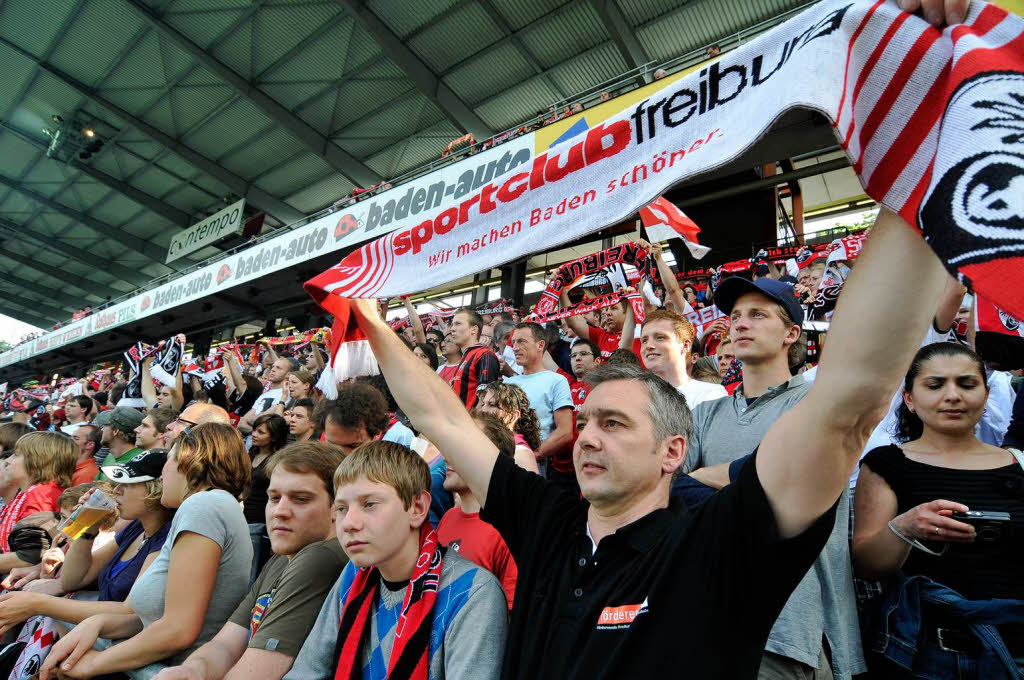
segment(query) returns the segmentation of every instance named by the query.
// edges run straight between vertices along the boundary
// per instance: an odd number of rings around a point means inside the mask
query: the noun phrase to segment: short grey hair
[[[653,435],[658,444],[670,437],[680,435],[688,442],[692,439],[694,428],[693,417],[684,397],[669,383],[647,370],[631,364],[602,364],[586,375],[585,382],[593,388],[603,383],[617,381],[637,382],[645,387],[650,397],[645,410],[654,427]]]
[[[502,321],[494,326],[493,335],[493,339],[497,341],[504,338],[512,333],[517,325],[514,322]]]

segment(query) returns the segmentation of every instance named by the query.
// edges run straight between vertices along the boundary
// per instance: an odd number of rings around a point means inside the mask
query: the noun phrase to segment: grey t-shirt
[[[832,533],[818,558],[792,594],[772,629],[766,647],[769,651],[811,666],[817,666],[823,636],[827,639],[831,652],[833,674],[837,680],[846,680],[866,670],[862,651],[849,549],[849,497],[845,492],[840,500]],[[693,409],[695,430],[686,452],[684,471],[731,462],[754,451],[772,424],[805,396],[811,388],[801,374],[784,383],[770,389],[748,406],[741,385],[732,396],[698,404]]]
[[[192,532],[206,537],[216,542],[222,550],[214,587],[200,634],[191,647],[170,659],[169,663],[180,664],[193,651],[214,637],[247,593],[253,553],[248,527],[239,502],[224,490],[211,490],[196,493],[186,498],[175,514],[164,546],[152,565],[138,577],[129,594],[129,604],[146,627],[163,616],[170,557],[178,535],[184,532]]]

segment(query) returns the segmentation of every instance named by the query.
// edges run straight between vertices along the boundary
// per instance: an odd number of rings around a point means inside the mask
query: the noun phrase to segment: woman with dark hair
[[[252,463],[252,483],[244,502],[244,513],[249,524],[265,524],[265,510],[269,480],[264,471],[271,456],[286,445],[289,432],[287,421],[281,416],[275,413],[259,415],[253,422],[252,443],[249,452]]]
[[[483,395],[478,399],[477,410],[494,415],[504,423],[514,435],[515,445],[515,461],[520,467],[538,473],[535,451],[540,447],[539,424],[536,412],[530,405],[528,397],[518,385],[501,382],[488,384]]]
[[[974,435],[989,396],[984,364],[977,354],[961,344],[942,342],[920,348],[904,381],[903,400],[897,411],[897,444],[875,448],[864,457],[855,495],[855,529],[851,553],[857,573],[864,578],[890,580],[890,592],[901,609],[920,601],[920,645],[912,667],[915,673],[923,663],[932,668],[954,668],[966,657],[975,661],[982,652],[972,626],[986,621],[979,616],[969,620],[934,602],[970,601],[970,607],[993,599],[1024,601],[1024,509],[1024,457],[984,443]],[[1007,649],[1024,669],[1024,624],[996,625]],[[982,524],[963,514],[971,511],[1009,513],[1009,517]],[[910,672],[885,664],[886,677],[910,677]],[[920,598],[907,594],[908,588],[921,589]],[[940,673],[913,677],[946,677]],[[1024,602],[1015,611],[1024,616]]]
[[[414,343],[412,351],[419,359],[428,365],[436,372],[438,368],[438,359],[437,352],[433,345],[426,343]]]
[[[227,398],[229,405],[227,409],[235,422],[251,410],[256,400],[263,391],[263,385],[258,379],[251,375],[245,374],[239,374],[240,383],[234,383],[234,390],[229,393]]]

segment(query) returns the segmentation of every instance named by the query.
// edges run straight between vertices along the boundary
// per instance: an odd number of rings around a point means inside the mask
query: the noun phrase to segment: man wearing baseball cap
[[[168,453],[166,449],[157,449],[145,450],[135,449],[135,455],[123,461],[102,466],[101,471],[109,480],[117,484],[133,484],[160,479],[162,475],[162,470],[167,458]]]
[[[742,362],[742,383],[731,396],[699,404],[693,408],[695,426],[681,471],[691,473],[692,478],[718,490],[737,477],[742,461],[756,448],[772,424],[806,395],[811,387],[802,374],[792,375],[802,361],[801,328],[805,315],[792,285],[774,279],[729,277],[715,290],[715,305],[731,317],[730,337],[736,358]],[[866,670],[861,647],[848,543],[849,496],[842,494],[832,532],[814,567],[806,574],[790,598],[771,631],[761,664],[760,677],[801,677],[809,672],[815,677],[848,677]],[[676,483],[677,489],[687,482],[684,474]],[[821,641],[827,639],[828,652]]]
[[[137,410],[129,407],[118,407],[112,410],[101,413],[95,420],[95,424],[103,429],[101,441],[107,448],[107,454],[100,465],[101,471],[97,481],[111,481],[103,471],[106,466],[117,465],[130,460],[143,450],[135,447],[135,429],[141,425],[143,418],[142,414]]]

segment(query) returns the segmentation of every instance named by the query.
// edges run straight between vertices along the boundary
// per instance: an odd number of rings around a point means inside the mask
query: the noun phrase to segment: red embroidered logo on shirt
[[[646,597],[643,602],[639,604],[623,605],[611,607],[605,607],[601,612],[599,616],[596,628],[599,630],[611,630],[628,628],[635,619],[640,615],[648,611],[648,600]]]

